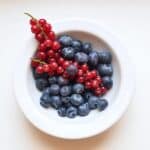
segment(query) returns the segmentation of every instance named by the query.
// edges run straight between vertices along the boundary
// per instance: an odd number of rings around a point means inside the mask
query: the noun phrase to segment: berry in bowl
[[[65,20],[61,22],[54,23],[52,27],[45,19],[37,19],[27,13],[26,14],[32,18],[30,20],[31,30],[35,38],[32,37],[27,43],[24,54],[20,55],[20,63],[16,65],[18,70],[19,67],[20,72],[15,72],[14,81],[15,92],[19,104],[25,115],[30,121],[31,123],[44,132],[54,136],[69,139],[76,139],[89,137],[95,135],[104,131],[113,125],[121,116],[123,114],[129,103],[130,97],[133,91],[134,83],[131,69],[131,65],[127,67],[127,61],[129,64],[129,61],[124,53],[123,48],[113,36],[98,25],[92,22],[77,20]]]

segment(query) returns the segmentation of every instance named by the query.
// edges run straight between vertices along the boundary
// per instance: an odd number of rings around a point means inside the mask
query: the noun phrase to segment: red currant
[[[38,50],[41,51],[45,51],[46,49],[46,47],[44,43],[42,43],[38,46]]]
[[[45,19],[39,19],[39,21],[38,21],[41,26],[43,27],[47,22]]]
[[[69,61],[64,61],[63,65],[62,63],[64,69],[65,69],[70,65]]]
[[[60,58],[60,54],[59,53],[55,53],[55,59],[58,60]]]
[[[36,34],[40,33],[41,29],[40,31],[40,28],[35,25],[32,25],[31,28],[31,32]]]
[[[55,58],[49,58],[48,61],[49,63],[56,62]]]
[[[58,64],[56,62],[52,62],[50,65],[52,70],[56,70],[58,68]]]
[[[75,65],[78,69],[79,67],[79,66],[78,62],[74,62],[73,65]]]
[[[80,76],[82,77],[78,77],[77,80],[77,82],[82,83],[84,82],[84,77]]]
[[[91,87],[91,82],[85,82],[85,87],[88,89],[92,88]]]
[[[59,65],[62,65],[64,62],[64,58],[60,57],[58,60]]]
[[[52,45],[52,41],[48,39],[47,40],[46,39],[44,43],[46,47],[51,47]]]
[[[97,80],[93,80],[92,83],[91,83],[93,88],[98,88],[99,86],[99,82]]]
[[[37,67],[39,64],[39,62],[32,60],[31,61],[31,66],[33,67]]]
[[[56,55],[55,54],[53,50],[49,50],[47,53],[47,55],[51,58],[52,58]]]
[[[43,67],[43,71],[45,72],[49,72],[50,70],[50,68],[48,64],[44,64]]]
[[[43,42],[44,40],[44,36],[40,33],[39,33],[35,35],[35,37],[39,42]]]
[[[107,90],[105,87],[101,87],[101,93],[104,94],[108,91]]]
[[[79,76],[83,76],[84,73],[82,69],[79,69],[77,75]]]
[[[102,88],[96,88],[95,91],[94,91],[97,96],[101,95],[102,94],[101,89]]]
[[[45,60],[46,56],[47,55],[43,52],[38,52],[37,55],[38,58],[42,60]]]
[[[63,75],[64,78],[69,78],[69,76],[67,72],[64,72]]]
[[[81,67],[81,68],[85,73],[88,69],[88,68],[87,64],[83,64]]]
[[[50,31],[48,35],[49,39],[54,40],[55,40],[55,33],[52,31]]]
[[[43,26],[44,33],[45,32],[48,34],[51,30],[51,25],[47,23]]]
[[[96,78],[97,74],[97,71],[96,70],[92,70],[91,73],[92,78]]]
[[[60,49],[60,45],[59,42],[55,41],[54,41],[52,45],[52,49],[55,50],[56,50]]]
[[[92,79],[92,73],[91,72],[87,72],[85,76],[86,80],[88,80]]]
[[[54,71],[50,70],[48,73],[49,76],[53,76],[54,75]]]
[[[59,66],[57,69],[57,74],[59,75],[63,73],[64,71],[63,67]]]
[[[37,66],[36,71],[38,74],[42,74],[43,72],[44,71],[42,66]]]
[[[33,17],[31,20],[30,18],[30,24],[32,25],[36,25],[37,22],[36,21]]]
[[[99,85],[102,81],[103,80],[99,77],[101,76],[97,76],[96,79],[99,83]]]

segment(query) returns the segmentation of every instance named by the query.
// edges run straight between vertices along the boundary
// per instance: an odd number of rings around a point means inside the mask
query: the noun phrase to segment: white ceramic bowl
[[[24,45],[24,49],[18,59],[16,69],[14,73],[14,88],[17,100],[22,110],[29,121],[35,126],[42,131],[48,134],[58,137],[68,139],[76,139],[85,138],[99,134],[111,127],[115,123],[118,121],[125,111],[130,101],[133,92],[134,86],[134,79],[132,70],[133,70],[132,66],[125,52],[127,52],[117,39],[99,25],[93,22],[77,20],[63,20],[65,21],[55,23],[53,24],[55,32],[59,34],[64,32],[84,41],[88,41],[92,43],[94,48],[98,50],[103,49],[107,49],[111,51],[113,56],[113,64],[114,72],[113,77],[114,85],[112,89],[108,93],[105,97],[109,100],[109,105],[106,110],[102,112],[98,112],[97,110],[92,111],[87,117],[77,117],[74,119],[63,118],[59,117],[56,110],[52,109],[45,109],[40,106],[39,102],[39,98],[41,93],[37,91],[32,75],[30,67],[30,59],[33,55],[36,49],[36,43],[32,36]]]

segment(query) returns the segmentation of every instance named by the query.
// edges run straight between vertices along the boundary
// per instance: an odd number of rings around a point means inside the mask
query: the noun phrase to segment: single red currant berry
[[[55,50],[61,49],[59,48],[61,47],[59,42],[58,41],[54,41],[52,45],[52,49]]]
[[[91,72],[87,72],[85,76],[86,80],[88,80],[92,79],[92,73]]]
[[[83,70],[81,69],[79,69],[77,75],[79,76],[83,76],[84,74]]]
[[[40,51],[46,51],[46,47],[44,43],[40,43],[42,44],[39,44],[38,49]]]
[[[96,70],[92,70],[91,72],[92,78],[96,78],[97,74],[97,71]]]
[[[53,76],[55,72],[52,70],[51,69],[48,73],[49,76]]]
[[[43,29],[47,34],[51,31],[51,27],[52,28],[50,24],[46,23],[43,27]]]
[[[35,68],[36,67],[39,65],[39,62],[32,60],[31,61],[31,66]]]
[[[82,83],[84,83],[84,77],[80,76],[82,77],[78,77],[77,80],[77,82]]]
[[[48,61],[49,63],[56,62],[55,58],[49,58]]]
[[[45,72],[49,72],[50,70],[50,68],[48,64],[44,64],[43,67],[43,71]]]
[[[44,41],[44,36],[40,33],[39,33],[35,35],[35,37],[40,43]]]
[[[38,21],[41,26],[43,27],[47,22],[45,19],[39,19],[39,21]]]
[[[91,83],[93,88],[98,88],[99,86],[99,84],[97,80],[93,80]]]
[[[79,67],[79,66],[78,62],[73,62],[73,65],[77,67],[78,69]]]
[[[55,56],[54,56],[57,61],[60,57],[60,54],[59,53],[55,53]]]
[[[38,52],[37,55],[38,58],[42,60],[45,60],[46,56],[47,55],[43,52]]]
[[[102,88],[96,88],[94,92],[96,93],[94,94],[98,96],[102,94],[101,89]]]
[[[62,76],[63,76],[63,77],[68,79],[69,77],[68,73],[66,72],[64,72]]]
[[[51,58],[52,58],[56,55],[55,54],[53,50],[49,50],[47,53],[47,55]]]
[[[32,25],[36,25],[37,22],[36,21],[33,17],[31,20],[30,18],[30,24]]]
[[[65,70],[70,64],[69,61],[64,61],[64,63],[62,65]]]
[[[97,76],[96,79],[99,83],[99,85],[102,81],[101,77],[99,76]]]
[[[42,74],[43,72],[44,71],[42,66],[37,66],[36,71],[38,74]]]
[[[55,40],[55,33],[52,31],[50,31],[48,35],[49,39],[54,40]]]
[[[91,89],[91,82],[85,82],[85,86],[87,89]]]
[[[59,75],[63,73],[64,71],[63,67],[59,66],[57,69],[57,74]]]
[[[36,34],[40,33],[41,29],[40,31],[40,28],[35,25],[32,25],[31,28],[31,32]]]
[[[45,45],[45,46],[49,48],[50,47],[52,46],[52,41],[48,39],[47,40],[46,39],[44,43]]]
[[[64,58],[60,57],[58,60],[58,64],[61,65],[64,63]]]
[[[56,70],[58,66],[59,65],[55,62],[52,62],[50,65],[52,70]]]
[[[81,68],[85,73],[88,69],[88,68],[87,64],[83,64],[81,67]]]
[[[101,93],[104,94],[108,91],[107,90],[105,87],[101,87]]]

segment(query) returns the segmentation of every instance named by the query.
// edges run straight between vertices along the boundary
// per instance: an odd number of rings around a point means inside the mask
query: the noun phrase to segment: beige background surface
[[[98,0],[52,0],[37,0],[15,0],[11,1],[5,0],[0,0],[0,79],[0,149],[5,150],[77,150],[121,150],[142,150],[140,149],[149,150],[150,148],[150,141],[149,143],[150,135],[150,96],[149,92],[150,76],[150,19],[150,1],[142,0],[102,0],[104,1]],[[129,54],[135,65],[136,71],[136,92],[127,112],[118,123],[106,132],[102,134],[89,139],[73,141],[68,141],[45,135],[31,125],[26,119],[16,103],[11,82],[15,58],[23,46],[26,38],[26,31],[28,28],[27,23],[27,19],[23,14],[24,10],[30,12],[36,16],[41,17],[45,16],[47,18],[51,21],[60,19],[76,17],[93,19],[106,26],[116,34],[128,49]]]

